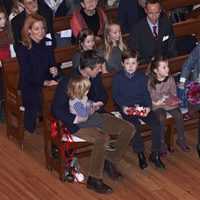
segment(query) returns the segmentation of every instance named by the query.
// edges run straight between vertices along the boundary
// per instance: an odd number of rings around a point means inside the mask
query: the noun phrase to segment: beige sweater
[[[152,88],[148,82],[148,87],[151,97],[152,101],[156,102],[157,101],[161,99],[165,95],[167,95],[171,94],[177,96],[176,89],[176,84],[174,79],[173,76],[169,76],[168,80],[164,82],[164,81],[160,83],[156,84],[156,89]],[[176,107],[178,107],[179,106],[171,107],[170,107],[166,105],[156,106],[152,104],[152,109],[155,110],[159,108],[164,108],[166,110],[170,110]]]

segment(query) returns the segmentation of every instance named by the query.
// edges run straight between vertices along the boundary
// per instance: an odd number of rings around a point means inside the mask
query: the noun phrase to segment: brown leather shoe
[[[120,181],[120,179],[121,181],[123,177],[122,176],[119,172],[116,171],[116,166],[114,164],[107,160],[105,160],[104,167],[104,173],[110,177],[111,179]]]
[[[91,189],[98,193],[106,194],[110,194],[114,192],[113,191],[112,188],[103,183],[102,179],[98,179],[91,177],[89,177],[87,181],[87,188]]]

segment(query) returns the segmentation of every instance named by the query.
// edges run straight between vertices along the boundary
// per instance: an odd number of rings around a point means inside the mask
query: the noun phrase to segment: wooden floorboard
[[[139,170],[137,156],[133,152],[131,146],[128,149],[123,158],[118,165],[118,168],[124,176],[124,178],[121,182],[111,181],[108,177],[104,176],[104,182],[113,187],[114,193],[110,195],[104,195],[98,194],[86,188],[85,185],[76,183],[62,183],[58,178],[58,174],[54,171],[49,172],[45,167],[43,132],[42,128],[38,128],[35,134],[30,136],[26,133],[26,141],[24,147],[24,151],[20,150],[19,146],[16,141],[7,139],[5,125],[0,125],[0,156],[1,160],[0,165],[0,200],[85,200],[119,200],[123,199],[130,200],[199,200],[200,182],[200,160],[197,155],[195,147],[197,140],[197,129],[187,130],[186,133],[186,137],[191,148],[191,153],[184,153],[175,145],[175,153],[168,153],[167,157],[163,159],[166,165],[166,169],[164,170],[156,169],[152,163],[148,162],[149,166],[144,170]],[[89,159],[89,156],[80,159],[82,169],[85,174]],[[150,152],[151,141],[144,142],[146,148],[145,153],[148,159]]]

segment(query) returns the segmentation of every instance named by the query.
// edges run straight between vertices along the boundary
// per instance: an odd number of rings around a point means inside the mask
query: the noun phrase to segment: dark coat
[[[156,40],[153,36],[151,29],[148,23],[146,18],[142,20],[137,24],[136,24],[131,32],[129,40],[129,45],[131,49],[135,49],[140,52],[141,59],[141,63],[148,63],[155,54],[160,54],[165,55],[169,57],[173,57],[177,56],[177,52],[175,44],[175,39],[173,30],[172,25],[169,20],[162,18],[160,18],[158,25],[158,39]]]
[[[67,127],[71,134],[79,130],[79,127],[77,126],[73,123],[75,119],[76,116],[70,113],[69,108],[69,98],[66,93],[68,81],[73,77],[75,77],[79,75],[81,75],[78,68],[76,68],[73,72],[69,74],[59,82],[56,91],[53,101],[52,106],[52,114],[56,119],[61,120],[64,124],[65,127]],[[107,94],[104,87],[102,82],[102,78],[100,74],[99,74],[94,78],[90,78],[91,83],[91,87],[88,94],[88,99],[89,99],[93,101],[102,101],[105,105],[108,99]],[[102,110],[98,111],[102,113]]]
[[[29,49],[21,44],[18,49],[17,56],[20,66],[20,74],[19,89],[21,90],[22,94],[23,105],[25,109],[24,119],[25,127],[30,133],[34,132],[36,125],[36,120],[37,112],[41,110],[41,89],[45,80],[52,80],[53,78],[49,71],[49,68],[56,66],[55,62],[54,51],[52,45],[50,46],[51,41],[50,41],[45,38],[40,43],[32,42],[32,47]]]

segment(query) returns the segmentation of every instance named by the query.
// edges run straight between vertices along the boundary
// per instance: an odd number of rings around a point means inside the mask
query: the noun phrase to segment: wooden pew
[[[10,59],[6,61],[3,62],[4,85],[5,97],[6,103],[5,101],[7,119],[6,126],[7,124],[7,129],[8,139],[12,136],[18,140],[20,144],[21,148],[23,148],[24,134],[23,135],[24,130],[23,125],[23,112],[18,108],[22,105],[21,96],[21,92],[17,89],[18,85],[19,73],[19,68],[18,63],[16,58],[14,59]],[[174,24],[174,31],[176,36],[181,36],[194,33],[195,34],[196,34],[198,40],[200,39],[199,34],[200,30],[199,26],[200,22],[200,19],[193,19],[188,21],[187,21],[176,24]],[[69,46],[71,47],[66,47],[58,49],[55,50],[55,54],[56,60],[57,63],[61,63],[69,61],[71,61],[76,48],[75,46]],[[124,36],[123,35],[124,40],[128,40],[128,35]],[[66,68],[65,70],[67,74],[70,68]],[[14,115],[16,120],[12,120]],[[16,121],[13,124],[12,121]]]
[[[200,0],[163,0],[162,3],[162,7],[164,11],[167,11],[175,9],[184,7],[191,6],[195,5],[200,4]]]
[[[58,32],[63,30],[70,29],[70,21],[72,16],[65,16],[61,17],[58,17],[53,19],[53,24],[54,32]],[[112,7],[114,8],[108,8],[104,10],[108,18],[109,19],[113,19],[111,20],[116,21],[116,17],[117,11],[116,7]]]
[[[167,13],[171,10],[183,7],[196,5],[199,4],[200,4],[200,0],[163,0],[162,3],[162,7],[164,12]],[[70,24],[71,16],[66,16],[62,17],[54,18],[53,21],[54,32],[58,32],[62,30],[70,29]],[[113,7],[105,9],[104,10],[108,18],[109,19],[113,20],[111,21],[116,21],[117,11],[117,7]],[[194,14],[189,14],[188,13],[187,18],[195,18],[199,16],[199,11],[197,10],[198,11],[193,11]]]

